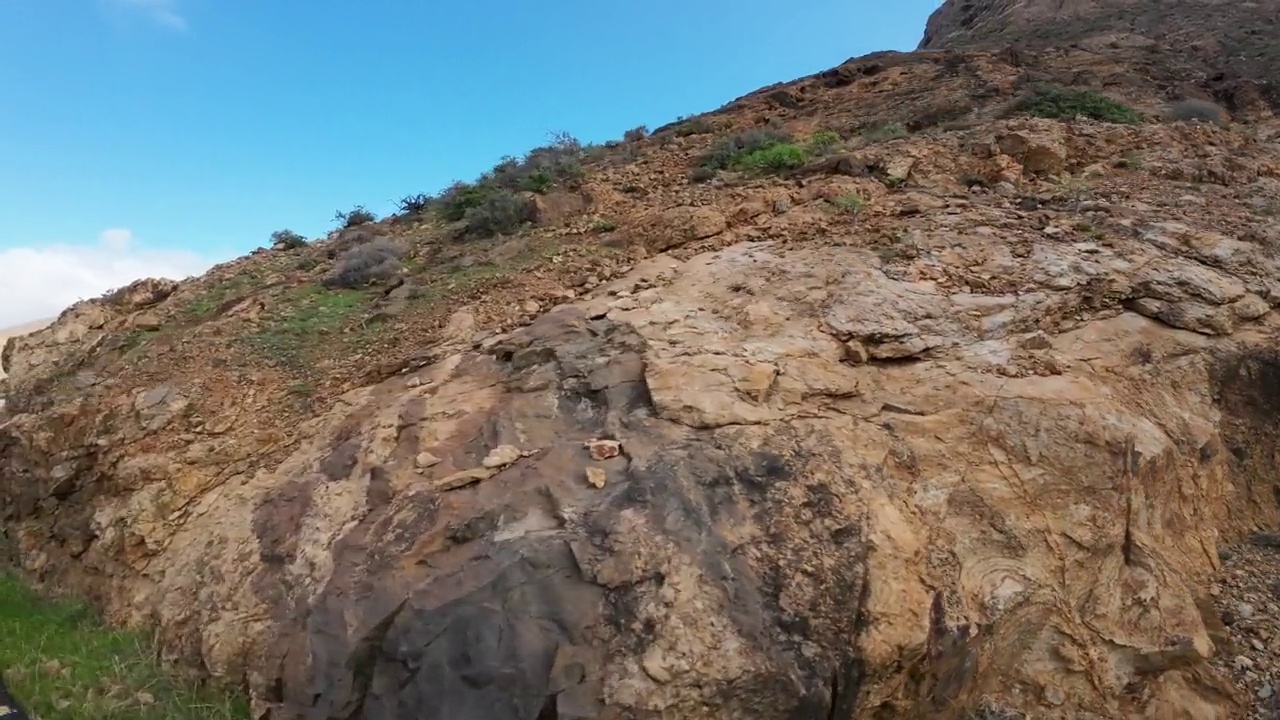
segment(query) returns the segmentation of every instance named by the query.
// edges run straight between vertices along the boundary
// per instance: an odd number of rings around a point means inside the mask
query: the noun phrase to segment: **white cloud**
[[[133,233],[126,228],[112,228],[101,233],[97,244],[66,244],[0,249],[0,329],[39,319],[55,316],[68,306],[80,300],[96,297],[111,289],[121,287],[143,277],[163,277],[178,279],[202,273],[214,264],[211,260],[190,252],[135,248]]]
[[[186,20],[178,10],[178,0],[104,0],[107,4],[121,10],[141,14],[164,26],[179,30],[184,30],[188,27]]]

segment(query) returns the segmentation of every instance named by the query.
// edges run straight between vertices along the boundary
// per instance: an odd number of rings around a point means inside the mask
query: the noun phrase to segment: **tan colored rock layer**
[[[10,338],[14,338],[29,334],[45,327],[51,323],[53,319],[43,319],[0,330],[0,348],[3,348]],[[6,378],[7,374],[2,364],[0,364],[0,379]]]

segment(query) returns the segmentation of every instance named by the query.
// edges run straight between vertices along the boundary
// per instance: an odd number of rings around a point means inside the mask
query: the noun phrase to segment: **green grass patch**
[[[358,290],[328,290],[318,285],[305,285],[290,289],[279,301],[280,310],[261,329],[243,337],[248,344],[268,358],[290,365],[299,365],[306,359],[309,350],[325,347],[325,341],[350,341],[359,337],[360,333],[345,332],[364,311],[369,298],[368,293]]]
[[[831,199],[827,202],[837,211],[843,214],[856,215],[860,213],[867,202],[861,196],[853,193],[846,193]]]
[[[194,318],[209,318],[216,314],[225,303],[248,290],[261,281],[253,272],[236,276],[213,286],[193,299],[185,311],[187,315]]]
[[[839,133],[831,130],[820,130],[808,136],[805,142],[805,148],[808,153],[815,156],[821,156],[829,153],[837,147],[843,140]]]
[[[1070,120],[1078,116],[1082,116],[1105,122],[1127,124],[1136,124],[1142,121],[1142,115],[1132,108],[1088,89],[1078,89],[1044,86],[1034,89],[1012,106],[1014,111],[1042,118]]]
[[[49,601],[29,590],[20,579],[0,568],[0,669],[5,669],[8,687],[35,717],[45,720],[246,720],[251,717],[247,702],[238,694],[197,687],[164,672],[155,662],[149,641],[138,633],[106,628],[86,605],[69,600]]]

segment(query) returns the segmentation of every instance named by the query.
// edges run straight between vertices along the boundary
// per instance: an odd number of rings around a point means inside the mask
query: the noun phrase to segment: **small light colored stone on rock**
[[[1247,603],[1239,603],[1237,607],[1237,613],[1241,619],[1250,619],[1254,616],[1255,610],[1251,604]]]
[[[586,470],[586,478],[588,483],[592,486],[598,488],[602,488],[606,485],[607,475],[606,471],[601,468],[595,467],[588,467]]]
[[[522,457],[521,451],[513,445],[500,445],[490,451],[482,461],[483,468],[501,468],[512,464]]]
[[[583,445],[588,449],[591,459],[599,461],[608,459],[619,456],[621,450],[621,442],[614,440],[592,439]]]
[[[441,459],[430,453],[425,451],[418,454],[415,458],[415,465],[420,468],[429,468],[441,462]]]

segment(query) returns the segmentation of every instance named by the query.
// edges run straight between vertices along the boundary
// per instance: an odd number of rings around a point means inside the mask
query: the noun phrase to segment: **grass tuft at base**
[[[4,672],[9,689],[37,720],[247,720],[251,715],[243,697],[212,689],[199,688],[164,672],[154,658],[148,641],[140,634],[105,627],[86,605],[68,600],[46,600],[26,587],[20,579],[0,567],[0,672]]]

